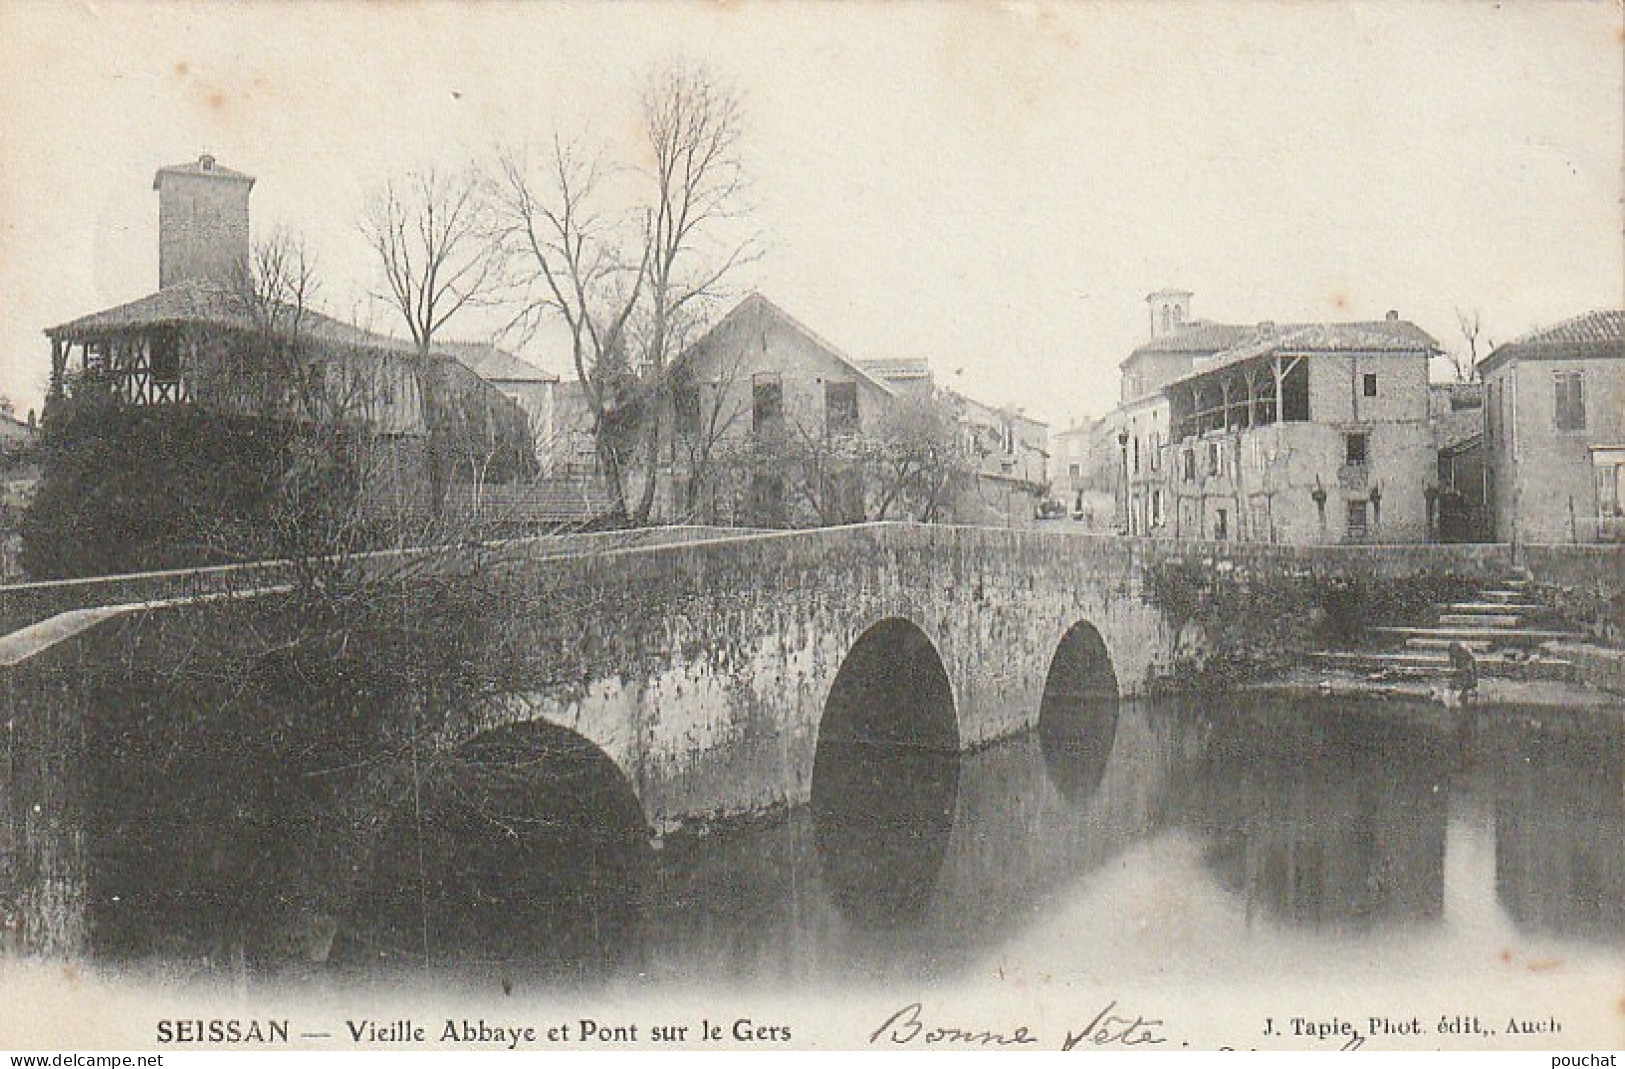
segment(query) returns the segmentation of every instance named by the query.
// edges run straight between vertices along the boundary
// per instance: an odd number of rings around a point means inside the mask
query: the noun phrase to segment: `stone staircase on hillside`
[[[1527,576],[1507,579],[1495,588],[1483,590],[1469,600],[1439,607],[1434,626],[1379,625],[1366,627],[1367,647],[1355,650],[1319,650],[1309,656],[1315,665],[1384,678],[1444,679],[1450,675],[1449,647],[1457,642],[1474,654],[1480,675],[1525,679],[1571,680],[1575,671],[1572,662],[1551,650],[1550,644],[1578,640],[1584,636],[1563,626],[1556,609],[1533,598]]]

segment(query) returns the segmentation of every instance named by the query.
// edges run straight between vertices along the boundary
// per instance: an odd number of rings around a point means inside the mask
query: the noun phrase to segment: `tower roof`
[[[255,181],[254,177],[219,165],[211,154],[203,153],[196,161],[162,167],[154,174],[153,189],[158,190],[164,175],[174,175],[214,178],[231,181],[245,182],[251,186]]]

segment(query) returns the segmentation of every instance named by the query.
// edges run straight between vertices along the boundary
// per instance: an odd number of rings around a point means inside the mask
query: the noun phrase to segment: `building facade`
[[[682,354],[669,371],[670,411],[662,423],[661,517],[668,519],[770,526],[796,526],[905,518],[1023,526],[1033,523],[1047,483],[1047,427],[1017,410],[990,406],[937,387],[927,362],[916,358],[867,362],[853,360],[764,295],[750,294]]]
[[[1119,531],[1138,536],[1269,542],[1421,542],[1434,536],[1438,458],[1429,413],[1428,360],[1439,348],[1433,338],[1395,313],[1378,322],[1233,325],[1193,320],[1185,291],[1159,291],[1149,296],[1154,337],[1123,362],[1123,403],[1105,420],[1118,448],[1113,460]]]
[[[1486,503],[1497,541],[1531,542],[1618,541],[1625,539],[1625,329],[1625,310],[1594,311],[1532,333],[1497,348],[1478,365],[1484,385],[1484,423]]]

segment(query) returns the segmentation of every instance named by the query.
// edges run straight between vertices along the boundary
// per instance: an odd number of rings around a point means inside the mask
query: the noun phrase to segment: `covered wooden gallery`
[[[335,425],[404,442],[434,440],[448,481],[529,473],[533,452],[527,416],[517,403],[452,357],[437,351],[422,359],[410,343],[356,328],[315,311],[256,300],[219,285],[193,278],[149,295],[45,330],[52,346],[47,422],[52,404],[92,386],[131,406],[193,405],[232,415],[314,425]]]

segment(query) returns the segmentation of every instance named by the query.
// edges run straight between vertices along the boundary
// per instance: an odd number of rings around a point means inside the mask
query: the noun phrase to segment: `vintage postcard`
[[[1625,19],[1619,3],[494,3],[0,3],[0,726],[0,1048],[14,1051],[1149,1050],[1618,1050],[1625,1040]]]

